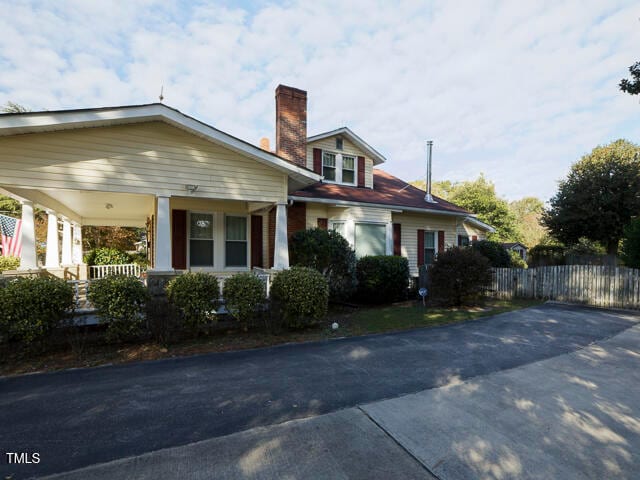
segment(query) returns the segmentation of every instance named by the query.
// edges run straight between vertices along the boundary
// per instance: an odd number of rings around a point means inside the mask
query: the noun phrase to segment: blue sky
[[[384,169],[407,180],[423,177],[427,139],[434,139],[434,180],[461,180],[475,178],[481,171],[495,183],[499,194],[511,200],[532,194],[547,201],[572,163],[596,146],[623,137],[640,144],[640,99],[619,92],[617,85],[631,64],[640,60],[640,5],[632,1],[441,2],[389,1],[191,2],[173,3],[150,0],[25,2],[0,0],[0,105],[12,100],[35,110],[92,107],[155,102],[163,84],[166,104],[251,142],[274,135],[274,89],[280,82],[309,91],[309,135],[347,125],[389,158]]]

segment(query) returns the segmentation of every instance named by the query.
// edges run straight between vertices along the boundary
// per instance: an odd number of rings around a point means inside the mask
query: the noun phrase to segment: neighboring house
[[[392,254],[407,256],[414,276],[421,264],[430,263],[440,250],[485,237],[493,229],[462,208],[437,198],[437,203],[426,203],[424,192],[377,168],[386,158],[346,127],[307,138],[306,125],[307,92],[280,85],[276,91],[276,148],[274,154],[263,141],[260,148],[214,128],[162,104],[0,115],[0,192],[22,201],[23,211],[21,270],[36,269],[33,205],[48,209],[50,223],[46,266],[47,270],[82,279],[81,225],[112,225],[146,227],[151,275],[166,276],[189,270],[207,271],[223,276],[257,267],[281,269],[288,267],[288,237],[295,231],[311,227],[330,228],[340,231],[355,248],[357,255]],[[62,226],[61,249],[57,240],[59,222]]]
[[[522,244],[517,242],[511,243],[502,243],[503,248],[508,251],[513,251],[517,253],[520,257],[522,259],[526,262],[527,260],[527,254],[528,250],[526,246]]]

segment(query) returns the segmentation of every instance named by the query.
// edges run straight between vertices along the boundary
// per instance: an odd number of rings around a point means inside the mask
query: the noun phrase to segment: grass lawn
[[[138,344],[112,345],[103,343],[97,334],[90,335],[82,349],[73,349],[67,344],[43,354],[35,355],[10,349],[0,352],[0,375],[9,375],[112,364],[185,356],[204,353],[229,351],[263,347],[286,343],[296,343],[359,335],[389,332],[466,321],[537,305],[542,301],[514,299],[510,300],[486,299],[483,305],[477,307],[445,308],[424,307],[416,301],[375,308],[345,308],[335,309],[321,326],[304,330],[272,334],[260,331],[243,332],[235,329],[220,332],[214,335],[182,342],[165,347],[151,342]],[[339,322],[340,328],[334,331],[329,326],[334,322]]]

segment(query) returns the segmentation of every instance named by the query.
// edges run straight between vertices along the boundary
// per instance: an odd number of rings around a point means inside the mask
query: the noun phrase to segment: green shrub
[[[539,267],[546,266],[565,265],[565,247],[561,245],[547,244],[540,244],[531,248],[528,253],[528,261],[529,267]]]
[[[625,227],[623,240],[621,257],[627,267],[634,268],[640,268],[640,218],[637,218]]]
[[[62,326],[64,320],[68,313],[74,306],[74,293],[72,287],[65,280],[49,277],[35,277],[33,278],[19,278],[6,282],[4,287],[0,289],[0,329],[3,333],[3,336],[12,337],[28,343],[38,340],[43,340],[56,328]]]
[[[523,258],[522,258],[518,252],[511,250],[510,249],[509,254],[511,263],[511,267],[516,268],[527,268],[527,264]]]
[[[366,256],[359,259],[356,268],[358,287],[358,298],[362,301],[368,303],[387,303],[398,301],[406,300],[408,291],[409,279],[409,270],[408,261],[405,257],[397,256]]]
[[[314,228],[306,230],[295,232],[289,241],[289,248],[291,265],[312,268],[323,274],[328,281],[330,290],[330,299],[335,300],[344,300],[352,296],[355,290],[356,279],[355,274],[355,253],[347,241],[337,231]]]
[[[107,323],[106,339],[111,342],[120,342],[135,339],[142,333],[144,324],[144,310],[148,295],[146,287],[135,277],[114,275],[93,281],[90,285],[89,292],[89,299],[97,309],[101,322]]]
[[[482,294],[485,288],[490,285],[492,278],[491,266],[489,260],[474,249],[456,247],[443,252],[439,253],[430,270],[429,275],[430,282],[429,295],[439,303],[458,306],[478,299]]]
[[[180,315],[185,327],[196,333],[211,322],[216,320],[215,310],[220,296],[220,290],[218,281],[215,276],[200,272],[196,273],[191,272],[179,276],[169,282],[166,288],[168,299],[176,308]]]
[[[283,324],[288,327],[295,328],[303,327],[317,323],[326,316],[328,308],[329,286],[324,276],[314,269],[303,267],[292,267],[291,269],[280,272],[274,276],[271,288],[271,298],[275,314],[280,315]]]
[[[0,256],[0,272],[11,270],[15,270],[19,267],[20,263],[20,257],[14,257],[10,256],[8,257]]]
[[[126,252],[116,249],[117,248],[102,247],[89,252],[85,255],[84,262],[89,265],[114,265],[127,264],[131,262],[131,257]]]
[[[242,327],[246,330],[252,321],[256,316],[257,309],[266,302],[266,290],[264,282],[254,275],[250,273],[239,273],[225,280],[223,291],[223,296],[227,310],[241,323]]]
[[[138,253],[130,254],[129,257],[129,262],[127,263],[133,263],[139,265],[144,268],[148,267],[149,263],[149,261],[147,257],[147,254],[142,252],[136,252]]]
[[[489,260],[491,266],[495,268],[509,268],[511,265],[511,258],[510,256],[500,243],[487,240],[482,240],[480,241],[473,242],[471,248],[484,256]]]

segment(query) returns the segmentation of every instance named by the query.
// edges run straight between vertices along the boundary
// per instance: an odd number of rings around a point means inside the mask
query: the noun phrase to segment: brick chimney
[[[302,167],[306,166],[307,111],[307,92],[299,89],[282,85],[279,85],[276,89],[275,97],[276,99],[276,154]]]

